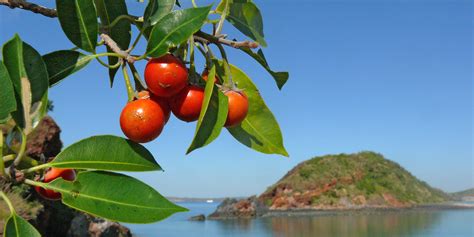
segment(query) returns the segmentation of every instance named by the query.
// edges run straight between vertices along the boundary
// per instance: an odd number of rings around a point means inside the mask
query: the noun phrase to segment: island
[[[298,164],[279,180],[260,195],[241,199],[230,198],[222,201],[215,212],[209,215],[209,219],[246,218],[277,215],[317,214],[346,211],[375,210],[395,210],[415,208],[465,208],[467,205],[458,205],[452,202],[456,199],[453,196],[431,186],[417,178],[397,163],[387,159],[379,153],[367,151],[353,154],[339,154],[316,157]]]

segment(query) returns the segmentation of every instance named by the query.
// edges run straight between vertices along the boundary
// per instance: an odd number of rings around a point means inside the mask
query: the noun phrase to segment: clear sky
[[[158,189],[163,195],[200,197],[213,196],[242,196],[260,193],[298,163],[315,156],[333,153],[348,153],[366,150],[376,151],[397,162],[419,178],[438,188],[448,191],[456,191],[474,186],[473,143],[473,58],[473,8],[470,0],[361,0],[307,1],[257,0],[264,18],[265,36],[268,46],[264,51],[273,69],[290,71],[290,79],[282,91],[278,90],[270,76],[247,56],[228,48],[229,60],[248,73],[261,90],[262,95],[280,123],[290,158],[256,153],[234,141],[225,129],[214,143],[187,156],[185,152],[192,139],[195,123],[186,124],[172,117],[161,136],[156,140],[145,145],[153,153],[166,172],[136,173],[132,174]],[[91,135],[110,134],[123,136],[117,120],[127,98],[122,78],[118,76],[114,88],[109,88],[107,70],[94,61],[86,68],[50,90],[50,96],[54,103],[54,110],[51,114],[62,128],[62,139],[66,145]],[[4,42],[18,32],[23,40],[34,46],[41,54],[73,47],[61,31],[58,21],[21,10],[12,10],[2,6],[0,10],[0,42]],[[139,15],[146,5],[129,0],[131,13]],[[230,26],[225,24],[224,31],[234,38],[245,39]],[[51,7],[53,1],[42,0],[37,2]],[[211,1],[197,0],[198,4],[203,5]],[[180,0],[187,7],[190,1]],[[145,63],[139,63],[138,68],[143,69]],[[144,50],[144,40],[138,49]]]

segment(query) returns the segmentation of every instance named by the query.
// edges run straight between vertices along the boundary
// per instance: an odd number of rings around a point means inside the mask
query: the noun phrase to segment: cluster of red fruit
[[[120,126],[125,135],[132,141],[143,143],[151,141],[158,137],[169,119],[171,111],[179,119],[188,122],[196,121],[199,117],[204,97],[204,88],[194,85],[189,84],[188,79],[188,71],[184,64],[178,58],[168,53],[167,55],[149,60],[145,69],[145,80],[149,91],[143,91],[138,94],[137,99],[129,103],[124,107],[120,116]],[[228,97],[228,113],[225,127],[231,127],[239,124],[245,119],[248,109],[248,101],[244,92],[231,90],[228,90],[223,93]],[[207,80],[208,75],[205,72],[202,79]],[[219,83],[217,76],[214,83]]]
[[[169,120],[171,111],[179,119],[188,122],[196,121],[199,117],[204,97],[204,88],[194,85],[188,84],[188,73],[187,69],[179,59],[170,54],[157,58],[151,59],[148,63],[145,70],[145,80],[150,92],[144,91],[138,93],[137,99],[127,104],[122,111],[120,118],[121,129],[128,138],[133,141],[143,143],[151,141],[158,137],[167,121]],[[228,113],[225,127],[231,127],[240,124],[246,117],[248,110],[248,101],[244,92],[232,90],[228,90],[223,93],[228,97]],[[72,169],[51,168],[45,172],[42,182],[48,183],[60,177],[69,181],[73,181],[76,176],[76,172]],[[58,200],[62,197],[60,193],[40,187],[36,186],[35,189],[42,197],[52,200]],[[206,71],[201,77],[207,82],[208,77]],[[213,82],[219,83],[217,76]]]

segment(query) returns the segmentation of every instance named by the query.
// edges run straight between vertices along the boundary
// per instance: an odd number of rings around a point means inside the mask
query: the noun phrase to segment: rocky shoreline
[[[237,199],[229,198],[224,200],[217,208],[215,212],[209,215],[207,219],[213,220],[236,219],[263,218],[267,217],[290,216],[316,216],[339,215],[353,215],[370,213],[387,212],[416,211],[452,210],[460,209],[474,209],[474,204],[459,202],[450,202],[435,204],[426,204],[400,207],[386,206],[363,206],[348,208],[292,208],[284,210],[280,209],[279,210],[271,209],[263,204],[256,196],[254,196],[244,199]]]

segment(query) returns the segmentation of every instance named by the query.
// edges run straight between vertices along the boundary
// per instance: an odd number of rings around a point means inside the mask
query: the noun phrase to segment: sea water
[[[184,213],[178,213],[163,221],[157,223],[145,225],[136,225],[126,224],[136,237],[180,237],[195,236],[218,237],[237,237],[246,236],[265,237],[269,236],[286,237],[317,237],[341,236],[360,237],[364,236],[385,237],[389,236],[414,237],[474,237],[474,209],[444,210],[414,210],[374,212],[366,213],[349,213],[334,215],[312,216],[272,217],[244,220],[222,220],[188,221],[189,217],[201,214],[208,215],[216,209],[218,203],[178,203],[191,211]]]

